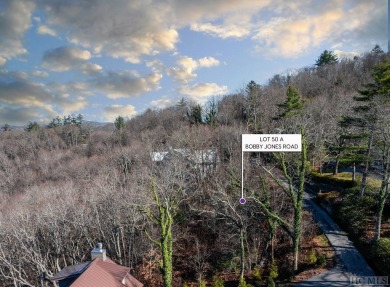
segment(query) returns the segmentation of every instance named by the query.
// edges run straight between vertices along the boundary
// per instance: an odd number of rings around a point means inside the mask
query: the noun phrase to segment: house
[[[197,171],[203,177],[215,170],[218,163],[218,157],[216,151],[211,149],[206,150],[202,150],[178,149],[174,149],[170,148],[168,151],[156,152],[151,152],[150,154],[152,161],[158,165],[162,165],[167,164],[174,159],[183,160],[187,165],[190,169]]]
[[[52,277],[51,276],[51,281],[57,281],[59,286],[60,287],[91,287],[89,286],[98,287],[141,287],[144,285],[129,274],[130,268],[119,265],[106,256],[106,250],[102,248],[102,243],[99,243],[97,247],[92,250],[91,255],[91,261],[66,267]]]

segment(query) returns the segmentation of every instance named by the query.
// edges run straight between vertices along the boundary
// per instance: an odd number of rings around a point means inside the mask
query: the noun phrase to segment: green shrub
[[[252,274],[254,281],[254,283],[255,287],[261,287],[263,282],[262,279],[261,272],[259,268],[257,267],[253,269],[253,273]]]
[[[218,275],[214,275],[213,278],[212,287],[224,287],[224,282]]]
[[[273,278],[271,277],[268,278],[267,287],[275,287],[276,286]]]
[[[361,233],[366,227],[367,223],[372,215],[375,209],[376,203],[375,199],[366,195],[362,197],[354,194],[347,194],[343,199],[340,205],[336,209],[335,214],[341,224],[348,230],[355,234]]]
[[[189,287],[187,281],[185,281],[183,285],[183,287]]]
[[[357,181],[352,181],[351,179],[336,177],[332,177],[334,176],[326,174],[322,174],[315,172],[311,172],[311,177],[315,182],[319,183],[323,183],[331,185],[338,186],[345,189],[352,188],[358,185]]]
[[[386,274],[390,274],[390,238],[381,238],[379,241],[373,244],[373,250],[374,260],[377,264],[381,270],[384,275]]]
[[[247,286],[246,282],[244,278],[240,278],[239,284],[238,287],[246,287]]]
[[[326,255],[325,254],[321,254],[317,257],[317,261],[316,264],[321,267],[325,267],[327,262],[326,257]]]
[[[308,256],[308,263],[309,265],[313,265],[317,263],[318,258],[317,257],[316,251],[313,249],[312,248]]]
[[[201,279],[198,286],[201,287],[206,287],[206,281],[202,279],[202,281]]]
[[[271,264],[270,269],[269,277],[272,277],[270,278],[275,279],[279,276],[278,271],[278,267],[275,261]]]

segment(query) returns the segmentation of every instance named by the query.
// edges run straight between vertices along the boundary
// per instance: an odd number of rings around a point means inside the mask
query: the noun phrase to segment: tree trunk
[[[173,269],[172,262],[173,247],[172,236],[172,223],[173,223],[170,219],[170,215],[165,215],[168,217],[166,221],[161,223],[161,229],[162,233],[161,242],[161,249],[163,260],[162,270],[163,276],[163,286],[166,287],[172,287],[172,278],[173,274],[172,273]]]
[[[242,226],[240,229],[240,279],[242,279],[244,278],[245,264],[245,251],[244,240],[245,238],[244,229]]]
[[[356,165],[354,161],[353,166],[352,177],[352,181],[356,181]]]
[[[376,216],[376,220],[374,237],[374,241],[378,241],[380,240],[381,232],[381,221],[385,203],[389,193],[388,186],[388,182],[390,177],[388,174],[383,178],[379,197],[379,199],[378,206]]]
[[[294,212],[294,222],[293,241],[293,253],[294,263],[293,270],[295,273],[298,269],[299,251],[299,245],[301,236],[302,222],[302,205],[298,205]],[[300,208],[298,207],[301,206]]]
[[[373,141],[373,130],[372,128],[370,136],[367,150],[366,154],[366,158],[365,167],[362,177],[362,181],[360,187],[359,195],[361,198],[364,194],[366,185],[367,185],[367,180],[369,169],[369,165],[370,161],[369,158],[371,154],[371,152]]]
[[[293,236],[293,243],[294,265],[293,269],[295,273],[298,269],[299,244],[301,239],[302,227],[302,213],[303,201],[304,189],[306,168],[307,150],[307,144],[305,136],[302,135],[302,142],[301,160],[299,174],[299,183],[296,200],[294,208],[294,213]],[[301,133],[302,134],[302,130]]]
[[[339,154],[336,158],[335,167],[334,165],[333,175],[337,175],[339,171],[339,164],[340,160],[340,156]]]

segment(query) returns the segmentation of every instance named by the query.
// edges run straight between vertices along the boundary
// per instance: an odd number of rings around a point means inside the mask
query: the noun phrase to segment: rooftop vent
[[[102,260],[103,261],[105,261],[106,257],[106,249],[103,249],[103,245],[102,243],[98,243],[96,248],[94,248],[91,252],[91,260],[95,260],[93,259],[98,258]]]

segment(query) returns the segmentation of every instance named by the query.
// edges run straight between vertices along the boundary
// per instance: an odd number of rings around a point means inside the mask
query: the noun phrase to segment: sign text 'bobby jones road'
[[[301,134],[242,134],[242,151],[245,152],[301,152]]]

